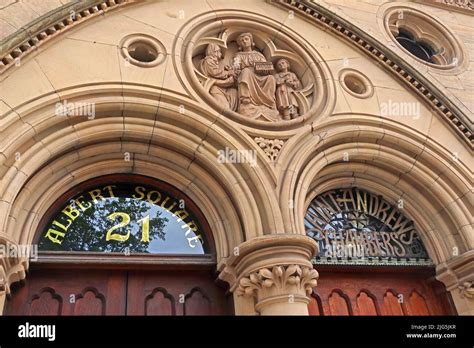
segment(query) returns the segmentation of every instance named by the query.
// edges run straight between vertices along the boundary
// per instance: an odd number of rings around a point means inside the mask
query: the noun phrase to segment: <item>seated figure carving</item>
[[[267,119],[273,121],[280,119],[275,100],[276,82],[274,76],[270,75],[263,76],[256,74],[255,69],[256,63],[263,63],[268,61],[263,54],[253,49],[255,44],[251,33],[241,33],[237,39],[237,43],[239,47],[239,51],[234,58],[234,62],[237,67],[238,103],[238,112],[243,115],[255,118],[262,116]]]

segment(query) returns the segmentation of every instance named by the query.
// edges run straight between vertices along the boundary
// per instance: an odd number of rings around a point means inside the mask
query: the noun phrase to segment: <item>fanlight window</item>
[[[416,229],[414,222],[405,216],[402,208],[389,203],[381,197],[357,188],[348,188],[328,191],[318,196],[311,202],[305,217],[305,226],[307,235],[316,240],[319,246],[319,253],[314,262],[331,263],[372,263],[376,259],[378,263],[397,264],[432,264]]]
[[[207,250],[207,244],[202,226],[193,212],[192,204],[189,200],[177,197],[163,188],[157,188],[146,184],[122,183],[99,184],[70,197],[53,216],[46,225],[41,234],[39,241],[39,250],[48,251],[70,251],[130,253],[174,254],[205,254]]]

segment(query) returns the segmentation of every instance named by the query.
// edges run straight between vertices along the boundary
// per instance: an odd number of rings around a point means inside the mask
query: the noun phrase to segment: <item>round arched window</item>
[[[403,202],[397,205],[391,204],[382,197],[361,189],[353,187],[328,191],[319,195],[310,203],[305,218],[306,234],[317,241],[319,248],[319,253],[315,259],[315,263],[324,263],[337,264],[341,263],[352,264],[369,264],[376,258],[378,264],[400,264],[431,265],[432,263],[422,242],[413,221],[406,216],[403,211]]]
[[[434,49],[427,43],[422,42],[418,40],[407,30],[399,29],[398,33],[395,38],[400,44],[403,47],[412,54],[418,58],[430,63],[436,64],[437,63],[433,58],[436,53]]]
[[[71,251],[94,252],[168,254],[206,254],[208,250],[204,229],[207,225],[194,203],[183,194],[173,187],[164,183],[145,178],[123,179],[118,180],[112,178],[96,180],[67,192],[53,207],[49,219],[42,230],[38,242],[40,251]]]
[[[452,31],[442,23],[435,18],[414,8],[396,5],[389,8],[384,17],[384,23],[385,29],[399,47],[412,55],[414,59],[436,69],[450,70],[459,67],[464,69],[467,61],[465,54],[466,50],[462,43]]]

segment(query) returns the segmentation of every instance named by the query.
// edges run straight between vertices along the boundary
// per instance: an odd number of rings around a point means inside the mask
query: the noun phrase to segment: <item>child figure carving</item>
[[[289,71],[290,67],[288,60],[284,59],[279,59],[276,64],[276,68],[277,72],[275,76],[277,88],[276,89],[276,104],[279,111],[282,116],[283,120],[289,120],[298,117],[298,104],[295,95],[295,91],[301,88],[301,83],[295,73]]]

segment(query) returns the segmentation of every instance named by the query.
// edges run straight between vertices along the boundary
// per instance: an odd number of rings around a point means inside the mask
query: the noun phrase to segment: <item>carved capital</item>
[[[266,292],[271,291],[280,294],[287,295],[293,293],[310,295],[313,287],[317,286],[317,280],[319,276],[317,271],[309,267],[292,264],[290,265],[280,265],[267,268],[263,268],[240,279],[239,284],[236,290],[237,294],[241,296],[256,296],[261,299],[261,291]]]
[[[469,281],[471,282],[465,282],[461,285],[459,285],[458,290],[459,288],[460,295],[462,298],[466,298],[472,300],[474,300],[474,281]]]
[[[247,301],[252,303],[252,311],[240,312],[240,314],[245,314],[259,313],[261,315],[308,315],[309,294],[317,284],[318,274],[313,268],[311,260],[318,250],[316,242],[307,236],[290,234],[275,234],[255,238],[243,243],[234,250],[234,255],[228,258],[222,266],[220,270],[219,278],[228,282],[231,290],[238,301]]]
[[[29,265],[29,258],[21,255],[14,254],[14,256],[8,255],[8,251],[12,246],[12,244],[14,248],[17,245],[3,239],[0,243],[0,293],[5,292],[3,293],[9,294],[11,284],[26,278],[26,271]]]

